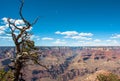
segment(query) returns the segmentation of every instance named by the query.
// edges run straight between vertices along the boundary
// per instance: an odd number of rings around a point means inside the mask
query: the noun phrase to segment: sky
[[[40,17],[37,23],[33,26],[32,30],[31,30],[33,34],[32,38],[37,46],[120,46],[120,0],[25,0],[25,3],[23,9],[23,16],[28,20],[31,22],[38,16]],[[19,0],[1,0],[0,3],[0,28],[4,27],[3,24],[5,18],[9,18],[16,19],[20,20],[19,12],[19,8],[20,4]],[[0,46],[14,46],[14,44],[10,36],[11,35],[5,35],[3,30],[0,30]]]

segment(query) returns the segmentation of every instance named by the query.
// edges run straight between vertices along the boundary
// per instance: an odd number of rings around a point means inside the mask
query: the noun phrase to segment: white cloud
[[[10,31],[8,22],[8,18],[6,17],[5,17],[1,19],[2,21],[0,25],[0,39],[4,39],[2,41],[12,41],[12,39],[11,34],[9,34]],[[25,25],[23,21],[24,20],[18,19],[14,19],[10,18],[10,22],[13,23],[15,23],[16,26],[20,28],[21,28],[25,27]],[[19,32],[17,28],[14,33],[15,33],[17,36]],[[41,39],[39,37],[35,36],[33,37],[37,40]],[[11,25],[12,29],[15,29],[15,27]],[[26,31],[30,31],[32,28],[31,26],[31,28]],[[7,31],[8,33],[6,33]],[[8,42],[8,43],[9,43],[10,42]]]
[[[22,19],[14,19],[10,18],[10,22],[13,23],[15,23],[15,26],[19,27],[17,28],[21,28],[25,27],[25,24]],[[8,19],[9,18],[5,17],[3,18],[2,18],[4,26],[3,24],[3,26],[6,30],[9,26],[8,23]],[[28,29],[29,32],[32,28],[31,26],[30,29]],[[14,30],[14,26],[11,25],[11,26]]]
[[[22,25],[20,24],[24,25],[25,23],[22,21],[24,20],[18,19],[15,21],[15,25]]]
[[[0,39],[4,39],[8,41],[12,41],[12,37],[8,36],[0,36]]]
[[[61,32],[60,31],[56,31],[55,34],[61,34]]]
[[[4,23],[4,24],[8,23],[7,19],[9,18],[5,17],[3,18],[2,19]]]
[[[120,38],[120,34],[116,34],[111,37],[112,38]]]
[[[0,30],[3,31],[4,31],[6,26],[0,26]]]
[[[94,40],[92,41],[93,40],[89,41],[79,41],[79,40],[70,44],[73,46],[120,46],[120,42],[116,40],[111,40],[107,39],[109,40],[105,40],[101,41],[100,39],[95,40],[97,39]]]
[[[0,35],[5,33],[5,31],[6,27],[4,26],[0,26]]]
[[[79,40],[77,39],[82,40],[92,40],[92,38],[79,36],[73,36],[69,38],[75,39]]]
[[[77,42],[83,43],[86,41],[79,41]]]
[[[114,44],[118,44],[118,41],[117,40],[113,40],[112,43]]]
[[[5,17],[1,19],[2,21],[0,27],[0,35],[2,35],[2,37],[0,37],[2,39],[12,39],[10,37],[11,35],[5,32],[10,32],[8,21],[8,19],[9,18]],[[25,25],[23,21],[24,20],[18,19],[12,19],[11,17],[10,21],[11,23],[15,23],[15,24],[18,28],[22,28],[26,26]],[[17,36],[19,32],[17,28],[14,33],[15,33]],[[12,29],[14,29],[16,28],[12,25],[11,24]],[[29,31],[33,28],[31,26],[30,29],[26,30]],[[39,40],[39,38],[36,39]]]
[[[64,36],[64,38],[69,38],[79,40],[91,40],[93,38],[84,37],[77,35],[75,36]]]
[[[0,35],[6,33],[4,31],[0,30]]]
[[[7,36],[11,36],[11,34],[6,34]]]
[[[84,37],[85,36],[90,36],[90,37],[94,35],[91,33],[79,33],[79,35]]]
[[[53,43],[53,44],[58,45],[65,45],[67,43],[65,42],[67,41],[58,39],[54,42]]]
[[[53,38],[47,37],[43,37],[42,40],[53,40]]]
[[[23,20],[19,19],[13,19],[11,17],[9,21],[12,23],[15,23],[15,25],[23,25],[24,24]],[[9,18],[6,17],[2,18],[2,19],[4,23],[4,24],[8,24],[8,19]]]
[[[119,42],[116,40],[105,40],[108,42],[112,44],[117,44]]]
[[[32,35],[31,38],[33,40],[40,40],[40,36],[34,35]]]
[[[83,37],[79,36],[73,36],[69,38],[76,39],[81,39]]]
[[[110,46],[120,46],[120,42],[116,40],[108,40],[110,39],[106,40],[106,44]]]
[[[94,42],[101,42],[101,40],[99,39],[95,39]]]
[[[77,35],[78,33],[79,32],[73,31],[66,31],[64,32],[56,31],[55,34],[67,35],[68,36]]]
[[[92,40],[92,38],[90,38],[94,35],[91,33],[83,33],[85,32],[80,33],[76,31],[68,31],[62,32],[58,31],[54,33],[57,34],[65,35],[64,38],[68,38],[78,40]]]
[[[59,34],[63,35],[70,36],[78,35],[84,37],[89,36],[89,37],[94,35],[91,33],[83,33],[85,32],[80,33],[76,31],[66,31],[64,32],[56,31],[55,34]]]
[[[113,40],[108,40],[110,39],[106,40],[107,42],[111,42]]]

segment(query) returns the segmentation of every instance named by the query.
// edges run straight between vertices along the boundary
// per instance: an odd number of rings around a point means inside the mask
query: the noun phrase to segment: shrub
[[[110,75],[99,74],[97,77],[98,81],[120,81],[120,78],[116,75],[112,73],[108,74]]]
[[[6,72],[3,68],[1,71],[0,69],[0,81],[13,81],[14,80],[14,76],[12,71],[10,70]]]

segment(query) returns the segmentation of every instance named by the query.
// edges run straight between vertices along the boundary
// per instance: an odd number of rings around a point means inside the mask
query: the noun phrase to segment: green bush
[[[12,71],[10,70],[6,72],[6,71],[2,69],[1,71],[0,69],[0,81],[13,81],[14,80],[14,76]]]
[[[116,75],[111,73],[108,75],[99,74],[97,77],[98,81],[120,81],[119,77]]]

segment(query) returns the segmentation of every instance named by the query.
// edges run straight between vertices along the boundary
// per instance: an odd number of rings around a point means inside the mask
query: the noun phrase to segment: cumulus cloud
[[[5,17],[3,18],[2,19],[4,24],[8,23],[7,19],[9,18]]]
[[[112,38],[120,38],[120,34],[116,34],[112,35],[111,39]]]
[[[54,42],[53,43],[53,44],[58,45],[65,45],[67,43],[65,42],[67,41],[58,39]]]
[[[108,42],[114,43],[118,43],[118,41],[116,40],[105,40]]]
[[[92,40],[92,38],[85,37],[79,36],[74,36],[69,38],[75,39],[79,40],[77,39],[84,40]]]
[[[66,36],[77,35],[79,33],[75,31],[66,31],[64,32],[56,31],[55,34],[68,35]]]
[[[4,26],[0,26],[0,35],[5,33],[5,31],[6,27]]]
[[[26,24],[22,21],[24,20],[18,19],[14,19],[10,18],[10,22],[13,23],[15,23],[15,25],[23,25]],[[5,18],[2,18],[4,24],[8,24],[8,20],[7,22],[8,18],[7,17],[3,17]]]
[[[11,34],[5,32],[10,32],[9,26],[8,19],[9,18],[5,17],[1,19],[2,21],[0,27],[0,39],[5,39],[9,41],[13,40],[12,39]],[[24,20],[18,19],[14,19],[10,18],[10,22],[15,24],[15,26],[19,27],[17,28],[21,28],[25,27],[25,25],[23,21]],[[19,33],[18,29],[16,29],[14,33],[14,34],[18,35]],[[12,25],[9,25],[13,28],[11,29],[15,29],[16,28]],[[38,41],[39,39],[39,37],[33,37],[36,38]],[[26,31],[30,31],[32,28],[31,26],[31,28]]]
[[[0,35],[6,33],[4,31],[0,30]]]
[[[99,39],[95,39],[94,42],[101,42],[101,40]]]
[[[114,44],[118,44],[120,43],[116,40],[115,40],[110,41]]]
[[[64,35],[64,38],[67,38],[79,40],[92,40],[92,38],[90,38],[94,35],[91,33],[83,33],[85,32],[80,33],[76,31],[67,31],[63,32],[57,31],[54,33],[57,34]]]
[[[20,24],[24,25],[25,23],[22,21],[24,20],[18,19],[15,21],[15,25],[22,25]]]
[[[14,19],[10,18],[10,22],[15,24],[15,26],[19,27],[17,28],[21,28],[25,27],[25,24],[22,19]],[[2,21],[3,24],[0,28],[4,28],[4,30],[8,28],[9,27],[8,20],[7,22],[8,18],[6,17],[2,18],[3,23]],[[16,28],[12,25],[10,26],[14,29]],[[28,29],[29,32],[32,28],[31,26],[30,29]]]
[[[85,41],[78,41],[78,43],[85,43]]]
[[[115,40],[106,40],[107,43],[106,44],[110,46],[119,46],[120,45],[119,41]]]
[[[4,31],[6,26],[0,26],[0,30],[3,31]]]
[[[109,40],[103,40],[103,41],[100,39],[94,39],[96,40],[85,41],[87,40],[79,41],[79,40],[73,43],[71,43],[71,45],[76,46],[120,46],[120,44],[118,40],[113,40],[107,39]]]
[[[79,33],[79,36],[83,36],[83,37],[85,36],[89,36],[90,37],[94,35],[91,33]]]
[[[61,32],[60,31],[56,31],[55,34],[61,34]]]
[[[106,42],[111,42],[113,40],[108,40],[110,39],[106,40]]]
[[[42,40],[53,40],[53,38],[47,37],[43,37]]]
[[[32,35],[31,38],[33,40],[40,40],[40,36],[34,35]]]
[[[12,37],[8,36],[0,36],[0,41],[2,39],[3,40],[12,41]]]

